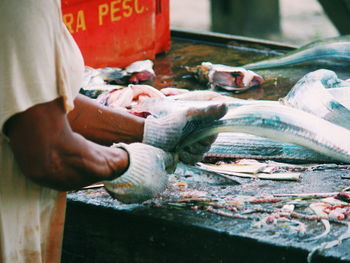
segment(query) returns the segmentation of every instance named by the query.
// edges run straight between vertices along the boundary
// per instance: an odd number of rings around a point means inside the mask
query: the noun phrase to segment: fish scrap
[[[304,242],[314,242],[317,240],[321,240],[332,234],[331,229],[332,224],[338,224],[346,226],[347,230],[342,234],[331,241],[324,242],[320,245],[313,248],[308,256],[308,262],[310,262],[314,254],[338,245],[345,239],[350,238],[350,222],[348,221],[350,209],[350,204],[339,200],[337,196],[340,192],[348,191],[346,189],[332,193],[311,193],[312,199],[305,201],[298,197],[294,198],[299,194],[273,195],[250,196],[242,195],[212,196],[207,192],[199,191],[193,191],[193,195],[187,188],[182,194],[179,194],[177,198],[165,199],[160,199],[155,204],[154,201],[144,203],[156,207],[166,207],[176,209],[187,209],[206,212],[220,216],[241,220],[251,220],[250,226],[264,229],[269,226],[282,228],[297,233],[301,237]],[[309,222],[322,222],[325,227],[321,234],[315,233],[311,237],[308,230]],[[319,208],[317,213],[312,213],[308,207]],[[304,196],[308,194],[303,193]]]
[[[124,69],[116,67],[110,67],[95,69],[91,67],[86,66],[85,68],[83,81],[80,93],[95,99],[99,95],[104,92],[122,88],[126,85],[131,84],[139,84],[146,81],[151,80],[155,77],[155,73],[153,69],[153,62],[150,60],[144,60],[138,61],[132,63]]]
[[[199,168],[213,172],[234,176],[245,178],[259,179],[266,180],[290,181],[297,181],[301,179],[301,173],[292,172],[288,172],[278,173],[279,172],[271,173],[267,173],[261,172],[260,167],[243,166],[241,165],[222,163],[224,164],[210,164],[198,163],[196,164]],[[255,171],[254,168],[258,168]]]
[[[187,70],[192,73],[197,80],[201,83],[208,84],[210,88],[214,89],[217,88],[221,88],[229,91],[233,91],[237,93],[242,92],[250,88],[261,85],[264,81],[262,77],[254,72],[241,67],[233,67],[225,65],[219,64],[213,64],[209,62],[202,62],[201,65],[192,67],[187,67]]]
[[[164,94],[151,86],[147,85],[139,85],[129,84],[128,86],[121,89],[114,89],[110,91],[103,93],[97,97],[96,101],[101,104],[108,107],[113,108],[117,108],[132,109],[133,106],[141,103],[149,98],[165,98]]]
[[[333,247],[338,245],[344,240],[350,237],[350,222],[343,222],[343,220],[347,219],[350,213],[350,207],[349,203],[344,202],[333,197],[328,197],[316,202],[310,204],[310,208],[314,211],[316,215],[322,218],[321,221],[325,228],[324,232],[319,235],[309,239],[310,240],[314,240],[322,238],[326,236],[330,233],[331,227],[330,221],[333,221],[347,225],[347,231],[335,240],[327,242],[322,243],[321,245],[317,246],[308,254],[307,261],[311,262],[314,254]]]

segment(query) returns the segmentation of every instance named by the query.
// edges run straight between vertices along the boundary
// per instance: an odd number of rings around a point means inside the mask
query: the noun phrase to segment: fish
[[[143,102],[149,98],[165,98],[164,94],[151,86],[147,85],[139,85],[129,84],[128,86],[121,89],[116,89],[102,94],[97,97],[96,101],[101,104],[107,106],[111,108],[118,108],[131,109],[136,105]]]
[[[165,88],[160,89],[160,93],[161,92],[166,96],[173,96],[181,94],[189,93],[190,91],[188,89],[180,88],[182,89],[178,88],[169,87]]]
[[[342,103],[343,99],[340,98],[340,94],[334,96],[331,91],[334,89],[346,89],[350,90],[350,81],[345,81],[338,79],[336,73],[330,70],[322,69],[317,70],[307,74],[296,83],[285,97],[279,100],[282,104],[303,110],[317,116],[348,129],[350,129],[350,109],[347,104]],[[350,92],[349,93],[348,97],[350,97]],[[341,93],[344,95],[345,92]]]
[[[206,137],[223,132],[235,132],[246,133],[278,141],[299,145],[317,152],[342,163],[350,163],[350,130],[327,121],[304,111],[283,105],[276,104],[274,105],[262,105],[250,105],[242,106],[230,111],[221,119],[205,125],[198,124],[196,128],[184,131],[186,135],[178,145],[175,152],[179,152],[185,147]]]
[[[94,99],[98,97],[102,93],[118,89],[125,88],[125,85],[132,84],[138,84],[145,81],[150,80],[155,77],[155,73],[153,69],[153,62],[150,60],[144,60],[138,61],[132,63],[124,69],[116,67],[110,67],[94,69],[94,68],[87,66],[85,67],[83,81],[81,86],[80,93]]]
[[[99,72],[104,81],[110,84],[138,84],[145,81],[153,79],[155,77],[155,73],[153,69],[153,62],[150,60],[142,60],[140,61],[136,61],[132,63],[123,69],[118,68],[114,67],[110,67],[98,69]]]
[[[205,83],[209,85],[211,89],[219,88],[230,91],[233,91],[237,93],[242,92],[250,88],[263,84],[264,80],[261,76],[250,70],[248,70],[242,67],[234,67],[226,65],[218,64],[213,64],[209,62],[202,62],[201,65],[196,66],[192,67],[186,67],[187,71],[191,72],[197,80],[201,83]]]
[[[213,91],[209,90],[193,90],[195,91],[190,91],[185,93],[173,95],[170,98],[174,100],[183,101],[211,101],[216,100],[220,101],[231,100],[232,97],[226,96],[223,95],[218,92]]]
[[[339,87],[328,89],[328,92],[338,101],[347,108],[350,108],[350,84],[349,86]],[[349,82],[349,80],[346,81]]]
[[[183,107],[211,105],[216,102],[225,102],[229,109],[235,108],[240,106],[261,104],[268,105],[283,104],[306,111],[334,123],[344,127],[350,129],[350,80],[340,80],[334,71],[324,69],[320,69],[307,74],[298,81],[284,98],[280,98],[278,101],[245,99],[241,99],[230,96],[226,96],[214,91],[193,91],[170,97],[178,102],[177,107]],[[159,102],[158,107],[162,106],[162,102]]]
[[[257,70],[269,68],[283,67],[298,64],[305,62],[321,59],[329,59],[350,62],[350,35],[345,35],[343,36],[335,37],[318,40],[305,45],[300,47],[281,56],[268,59],[243,65],[242,67],[249,70]]]
[[[153,62],[150,60],[144,60],[140,61],[137,61],[132,63],[128,66],[125,68],[125,72],[131,76],[128,78],[128,82],[134,84],[138,84],[145,81],[153,79],[155,77],[155,73],[153,69]]]
[[[130,74],[137,72],[139,72],[148,71],[154,75],[155,73],[153,69],[153,65],[154,65],[152,61],[148,59],[144,60],[136,61],[132,63],[126,67],[125,68],[125,72],[129,73]]]
[[[250,105],[263,104],[270,105],[281,104],[277,101],[265,100],[241,99],[222,95],[219,93],[212,91],[204,90],[206,91],[192,91],[182,94],[171,96],[164,98],[150,98],[137,106],[136,108],[139,110],[147,111],[158,118],[169,114],[173,112],[177,112],[179,109],[194,108],[198,107],[199,108],[207,107],[211,105],[217,105],[225,103],[229,110],[242,106],[246,105]]]
[[[349,109],[340,102],[340,98],[343,98],[346,93],[350,94],[350,82],[338,79],[335,72],[325,69],[321,69],[316,71],[308,73],[299,81],[295,85],[287,95],[287,96],[277,101],[245,99],[240,99],[222,95],[214,91],[193,91],[178,95],[172,96],[162,99],[151,99],[146,101],[140,108],[145,108],[154,115],[160,117],[168,114],[184,107],[202,107],[224,102],[228,105],[229,112],[234,111],[239,107],[252,105],[264,107],[277,107],[280,111],[287,108],[279,108],[279,105],[283,105],[296,108],[300,110],[295,112],[299,116],[294,116],[295,119],[304,117],[302,110],[348,129],[350,128],[350,114]],[[222,133],[212,145],[208,152],[204,155],[206,159],[236,159],[243,158],[266,159],[276,160],[297,163],[314,162],[323,163],[333,163],[338,161],[333,158],[301,145],[268,139],[260,136],[255,136],[244,133]],[[273,129],[270,133],[274,134]]]
[[[228,132],[226,133],[220,133],[215,141],[204,155],[204,160],[213,161],[223,160],[242,159],[269,160],[281,161],[291,163],[336,163],[336,160],[314,151],[299,145],[280,142],[249,134],[243,133],[234,133]]]

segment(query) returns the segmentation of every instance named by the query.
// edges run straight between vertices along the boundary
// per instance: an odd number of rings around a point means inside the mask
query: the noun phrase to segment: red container
[[[84,58],[86,65],[96,68],[109,66],[124,67],[137,60],[150,59],[154,58],[155,54],[169,50],[170,46],[169,7],[169,0],[62,0],[63,20],[69,30],[80,48]]]

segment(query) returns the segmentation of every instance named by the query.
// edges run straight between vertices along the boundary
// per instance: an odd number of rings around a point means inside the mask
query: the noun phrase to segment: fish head
[[[209,75],[209,68],[205,66],[201,65],[197,65],[199,66],[187,67],[186,66],[186,70],[193,75],[193,77],[199,81],[201,83],[208,83],[209,79],[208,77]]]
[[[129,83],[138,84],[138,83],[153,79],[155,76],[156,75],[152,72],[147,70],[143,70],[143,71],[133,73],[130,77],[129,79]]]

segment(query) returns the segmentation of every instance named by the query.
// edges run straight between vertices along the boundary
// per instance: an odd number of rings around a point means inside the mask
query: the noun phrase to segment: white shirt
[[[73,108],[73,101],[79,90],[84,68],[81,54],[72,37],[62,22],[60,6],[60,0],[0,0],[0,130],[2,131],[4,123],[12,116],[37,104],[51,101],[59,97],[64,97],[65,107],[67,112]],[[60,261],[62,235],[63,231],[65,207],[65,193],[60,192],[37,185],[23,176],[16,163],[9,145],[1,131],[0,136],[0,263],[36,263],[45,262],[52,263]]]

